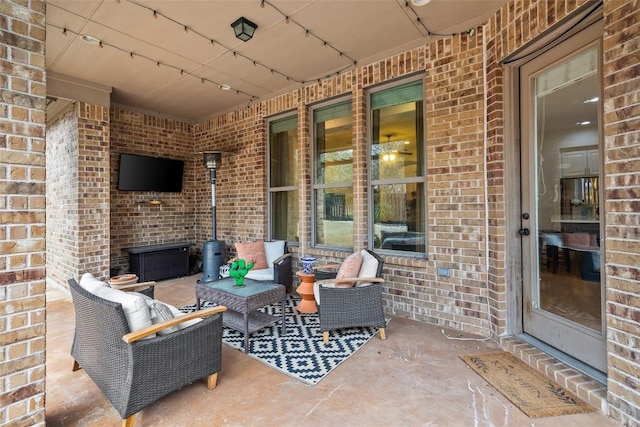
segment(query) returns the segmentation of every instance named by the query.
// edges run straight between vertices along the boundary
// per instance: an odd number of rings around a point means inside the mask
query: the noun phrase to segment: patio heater
[[[212,240],[204,242],[202,251],[203,259],[203,282],[208,282],[219,278],[219,270],[225,261],[225,242],[217,239],[216,197],[216,170],[221,162],[222,152],[218,151],[202,152],[205,165],[210,174],[211,188],[212,235]]]

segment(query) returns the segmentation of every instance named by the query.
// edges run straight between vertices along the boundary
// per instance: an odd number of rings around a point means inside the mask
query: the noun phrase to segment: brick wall
[[[354,124],[354,247],[367,247],[367,149],[366,90],[376,85],[429,70],[424,84],[427,109],[427,150],[429,173],[430,254],[429,261],[387,256],[385,270],[387,311],[393,314],[484,334],[489,328],[486,312],[486,290],[483,163],[482,56],[481,32],[474,37],[460,35],[394,56],[306,87],[213,119],[194,127],[194,139],[202,148],[236,152],[224,160],[218,174],[217,199],[218,238],[227,242],[228,252],[236,241],[268,238],[266,180],[267,118],[286,113],[298,114],[300,206],[299,247],[291,248],[294,253],[314,254],[322,261],[341,261],[348,253],[309,248],[311,238],[310,209],[311,203],[310,154],[308,105],[344,94],[352,97]],[[209,238],[211,213],[203,206],[198,208],[196,222],[198,245]],[[208,180],[201,178],[196,183],[196,193],[204,198],[210,193]],[[435,276],[437,267],[448,267],[452,274],[446,279]]]
[[[485,215],[483,129],[484,118],[483,89],[482,33],[479,29],[473,36],[463,34],[440,40],[427,46],[426,55],[425,104],[426,108],[427,170],[430,263],[424,283],[428,284],[427,288],[416,289],[417,300],[424,301],[421,320],[444,319],[436,323],[457,327],[471,325],[477,330],[488,327],[486,298],[487,288]],[[434,277],[435,268],[448,268],[452,273],[450,277]]]
[[[255,104],[249,107],[194,126],[194,137],[197,142],[197,151],[220,150],[230,154],[223,154],[221,165],[217,170],[216,192],[217,238],[225,241],[228,257],[234,254],[233,243],[240,241],[267,240],[267,198],[266,191],[267,175],[267,126],[264,120],[266,108],[261,104]],[[199,203],[196,208],[196,246],[201,250],[203,242],[211,239],[212,233],[211,204],[211,185],[208,173],[200,157],[196,169],[196,196]],[[278,105],[276,111],[290,110],[293,104],[291,97],[273,99],[272,104]]]
[[[111,143],[110,148],[110,177],[111,187],[110,210],[110,248],[111,268],[128,271],[128,255],[123,249],[129,247],[172,242],[195,242],[195,207],[202,203],[194,193],[196,171],[208,176],[202,162],[202,157],[194,155],[194,142],[191,124],[162,118],[118,108],[112,108],[110,116]],[[117,190],[120,152],[157,157],[164,157],[185,161],[182,193],[163,193]],[[151,205],[147,202],[153,198],[159,198],[163,203],[159,206]],[[210,195],[204,202],[210,208]]]
[[[47,173],[49,177],[47,184],[47,280],[65,286],[69,278],[79,278],[84,272],[90,272],[96,276],[105,279],[109,277],[109,218],[110,214],[109,195],[109,135],[108,108],[76,102],[54,122],[47,126]]]
[[[640,425],[640,402],[638,390],[640,386],[640,336],[638,324],[640,320],[640,207],[640,69],[640,1],[608,1],[604,3],[605,24],[603,41],[604,59],[604,148],[605,176],[604,185],[606,256],[608,364],[608,395],[610,415],[624,425]]]
[[[46,156],[47,160],[46,166],[48,178],[46,189],[47,203],[46,219],[47,223],[47,280],[66,286],[68,278],[79,278],[81,273],[78,268],[79,260],[78,242],[79,234],[79,227],[77,215],[78,192],[78,119],[75,104],[72,104],[55,122],[48,125],[46,138],[47,144]]]
[[[43,1],[23,0],[19,1],[3,0],[0,12],[0,32],[2,36],[0,47],[0,310],[0,425],[24,426],[29,425],[44,425],[45,353],[45,161],[44,149],[46,92],[44,67],[45,5]]]
[[[574,2],[508,2],[475,37],[455,35],[300,89],[193,126],[118,109],[111,111],[111,228],[111,258],[122,258],[121,247],[183,239],[189,235],[200,244],[210,238],[210,185],[200,157],[193,153],[211,148],[237,152],[224,160],[218,174],[218,236],[228,242],[266,238],[266,118],[285,112],[296,112],[304,118],[309,103],[347,93],[353,97],[355,150],[354,155],[354,246],[366,247],[366,88],[414,73],[424,75],[428,133],[430,260],[386,257],[385,271],[387,311],[402,316],[480,333],[487,333],[485,298],[489,298],[493,330],[500,334],[506,331],[508,269],[505,231],[507,220],[504,91],[500,60],[545,31],[586,2],[582,0]],[[640,424],[637,387],[638,259],[638,123],[638,0],[605,1],[605,180],[607,321],[609,344],[609,414],[626,425]],[[0,214],[18,225],[13,236],[5,225],[0,230],[3,245],[24,248],[24,258],[36,262],[43,250],[37,238],[23,237],[22,226],[34,237],[45,213],[36,204],[43,194],[42,179],[31,176],[41,165],[44,98],[41,37],[31,35],[33,54],[27,55],[12,46],[25,45],[12,40],[0,49],[3,71],[0,82],[4,93],[25,95],[30,107],[13,97],[3,106],[0,169]],[[35,375],[44,368],[36,348],[43,331],[33,333],[30,325],[24,333],[5,332],[11,323],[3,316],[1,339],[18,345],[3,346],[1,405],[4,418],[42,417],[42,401],[29,401],[43,389],[42,378]],[[166,218],[138,203],[155,195],[115,192],[118,153],[122,151],[196,158],[186,162],[185,189],[192,185],[192,196],[160,195],[166,202],[162,209],[172,208]],[[25,298],[27,318],[36,326],[41,306],[43,268],[9,267],[23,264],[20,253],[14,265],[2,255],[1,305]],[[7,3],[0,25],[18,34],[33,34],[28,28],[42,29],[43,3],[27,1],[32,10],[24,14],[23,3]],[[487,48],[487,198],[483,197],[484,168],[481,89],[482,57],[482,36]],[[311,253],[328,262],[343,259],[347,253],[308,249],[308,232],[302,232],[299,252]],[[6,388],[12,377],[34,379],[33,383],[13,389]],[[450,279],[436,277],[436,269],[443,264],[451,269]],[[307,144],[306,119],[300,121],[301,143]],[[310,195],[308,180],[302,174],[302,194]],[[12,15],[30,21],[14,28]],[[300,218],[307,216],[308,199],[301,204]],[[449,158],[448,150],[461,151],[464,155]],[[456,184],[463,179],[471,181],[467,186]],[[158,236],[154,230],[166,228],[164,234]],[[26,180],[18,178],[24,166]],[[8,346],[16,349],[14,354],[7,353]]]

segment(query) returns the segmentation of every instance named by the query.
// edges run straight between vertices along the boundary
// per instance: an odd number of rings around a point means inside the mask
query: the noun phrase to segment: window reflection
[[[537,300],[541,309],[596,331],[602,332],[602,311],[600,225],[600,125],[598,116],[599,100],[598,50],[594,47],[556,64],[534,77],[535,132],[536,142],[535,158],[538,241],[538,273],[539,281]]]
[[[351,100],[314,110],[313,114],[314,122],[314,203],[315,222],[314,245],[324,245],[338,247],[353,247],[353,153]]]
[[[281,191],[272,193],[271,198],[272,216],[271,214],[272,240],[277,240],[298,241],[298,231],[297,233],[299,218],[299,208],[298,206],[299,194],[296,189],[291,191]]]
[[[316,214],[316,244],[346,247],[353,247],[353,193],[351,188],[328,188],[326,189],[319,189],[315,191]]]
[[[426,213],[423,154],[424,146],[424,134],[422,82],[418,81],[377,92],[371,94],[371,135],[372,139],[370,156],[371,178],[371,201],[373,224],[373,238],[374,248],[397,251],[426,253]]]
[[[384,249],[415,252],[426,252],[426,242],[424,210],[418,208],[423,204],[424,185],[420,183],[406,184],[380,185],[374,189],[374,247]]]
[[[298,235],[299,211],[298,202],[298,175],[297,171],[298,155],[297,118],[295,116],[272,121],[269,126],[269,188],[270,196],[269,200],[270,218],[270,238],[291,241],[298,241]]]

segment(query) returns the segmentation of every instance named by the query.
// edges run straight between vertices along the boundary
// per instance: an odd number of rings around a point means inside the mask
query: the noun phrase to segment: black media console
[[[192,244],[185,242],[180,242],[176,243],[171,243],[132,247],[126,249],[129,254],[129,264],[131,272],[136,274],[139,278],[139,282],[152,281],[185,276],[189,275],[189,248]]]

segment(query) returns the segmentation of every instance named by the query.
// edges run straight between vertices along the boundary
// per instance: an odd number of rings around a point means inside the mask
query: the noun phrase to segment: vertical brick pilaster
[[[109,278],[109,260],[110,238],[109,225],[110,209],[109,137],[108,108],[75,101],[65,113],[60,115],[53,123],[48,124],[47,137],[47,173],[49,180],[47,187],[47,226],[48,280],[64,286],[69,278],[79,278],[82,273],[89,272],[103,279]]]
[[[23,1],[3,0],[0,12],[0,32],[3,36],[0,51],[0,94],[1,98],[0,131],[0,423],[4,425],[44,425],[45,361],[44,342],[45,332],[45,173],[45,110],[46,106],[44,58],[45,46],[45,1],[27,0]]]
[[[78,273],[91,272],[97,277],[105,279],[109,278],[110,231],[110,143],[109,111],[107,107],[82,103],[78,103],[78,155],[77,159],[78,181],[77,195],[78,233],[77,247],[79,255]]]
[[[312,242],[311,236],[312,220],[311,216],[312,206],[315,202],[311,185],[312,181],[311,172],[311,168],[313,151],[310,139],[310,132],[311,120],[309,116],[310,111],[305,103],[300,103],[297,110],[298,122],[298,147],[299,153],[298,166],[299,210],[298,214],[299,220],[298,233],[301,249],[301,255],[306,254]]]
[[[367,107],[366,96],[362,81],[362,73],[358,72],[354,77],[354,83],[352,93],[352,116],[354,149],[353,150],[353,168],[354,172],[353,185],[353,212],[354,210],[353,239],[354,249],[360,249],[368,247],[368,176],[366,167],[368,155],[367,146]]]
[[[47,125],[47,173],[49,180],[47,187],[47,229],[46,233],[47,243],[48,263],[47,276],[49,281],[65,286],[69,278],[79,278],[80,272],[78,265],[81,255],[78,249],[79,225],[77,208],[78,202],[79,173],[78,168],[78,118],[77,107],[74,103],[53,122]]]
[[[640,369],[640,336],[638,329],[640,310],[638,295],[640,291],[640,134],[640,68],[637,63],[640,52],[640,14],[638,1],[604,1],[603,73],[604,88],[604,170],[605,242],[607,335],[608,341],[608,399],[610,415],[624,425],[640,425],[640,406],[638,373]]]

